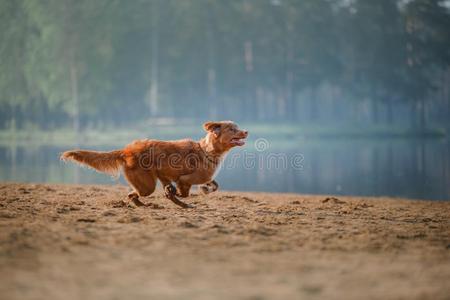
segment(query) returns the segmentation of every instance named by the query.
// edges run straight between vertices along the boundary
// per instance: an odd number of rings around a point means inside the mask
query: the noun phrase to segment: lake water
[[[216,178],[222,189],[248,191],[286,192],[309,194],[328,194],[407,197],[421,199],[450,200],[450,141],[439,139],[357,139],[353,140],[343,139],[306,139],[295,142],[279,141],[275,142],[259,139],[255,141],[249,141],[245,147],[234,149],[226,158]],[[123,178],[115,180],[108,176],[85,168],[81,168],[69,163],[65,164],[58,159],[59,153],[71,147],[41,146],[28,147],[14,146],[0,146],[0,181],[71,183],[114,184],[118,181],[124,183]],[[109,150],[119,147],[80,147],[99,150]]]

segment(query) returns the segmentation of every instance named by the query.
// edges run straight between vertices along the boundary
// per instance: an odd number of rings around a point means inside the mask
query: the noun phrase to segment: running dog
[[[228,151],[237,146],[243,146],[248,135],[248,131],[242,130],[232,121],[221,121],[219,122],[208,122],[202,125],[208,134],[199,141],[187,139],[172,141],[148,140],[137,140],[128,145],[124,149],[106,152],[79,150],[65,151],[61,156],[61,160],[72,160],[102,172],[117,176],[122,169],[125,178],[134,190],[128,194],[127,202],[131,200],[136,206],[150,206],[153,204],[145,204],[138,198],[151,195],[154,191],[158,180],[162,183],[166,197],[179,206],[185,208],[192,207],[176,197],[188,197],[192,185],[200,185],[201,190],[206,194],[217,190],[219,186],[213,178],[221,162]],[[173,182],[177,185],[174,188]]]

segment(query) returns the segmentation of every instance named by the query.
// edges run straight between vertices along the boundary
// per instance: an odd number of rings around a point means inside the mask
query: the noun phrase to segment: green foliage
[[[13,107],[20,106],[25,106],[30,99],[30,96],[25,78],[24,69],[25,64],[27,37],[29,29],[29,21],[24,10],[23,1],[8,0],[0,2],[0,85],[0,103],[4,106],[8,105]]]
[[[298,122],[306,119],[318,122],[318,103],[330,103],[318,92],[326,85],[330,94],[337,94],[331,107],[336,113],[336,118],[348,118],[350,113],[339,115],[337,106],[343,103],[342,99],[355,99],[388,106],[389,111],[395,103],[419,103],[443,85],[436,84],[438,75],[448,72],[450,60],[450,10],[439,0],[413,0],[409,1],[373,0],[340,1],[322,0],[230,0],[224,1],[202,0],[2,0],[0,4],[0,115],[3,120],[17,118],[20,123],[34,122],[46,128],[49,117],[58,125],[66,125],[68,117],[81,118],[85,123],[125,123],[149,118],[152,85],[157,85],[158,117],[182,116],[189,118],[219,117],[246,120],[286,120]],[[310,110],[302,111],[306,99]]]
[[[108,30],[108,24],[105,19],[108,12],[104,10],[108,1],[93,1],[61,1],[57,0],[39,1],[25,1],[25,6],[31,23],[37,30],[28,36],[29,48],[25,70],[26,75],[34,94],[38,94],[47,99],[50,108],[61,108],[65,111],[70,112],[72,108],[70,68],[72,62],[78,71],[79,84],[80,106],[85,113],[93,112],[105,105],[107,95],[111,88],[111,83],[108,77],[109,67],[112,63],[113,53],[111,42],[111,34]]]

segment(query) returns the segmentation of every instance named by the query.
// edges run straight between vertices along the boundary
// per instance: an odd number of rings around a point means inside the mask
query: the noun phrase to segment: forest
[[[1,0],[0,5],[0,124],[1,130],[36,128],[43,130],[70,128],[77,132],[87,127],[126,126],[149,120],[188,120],[231,119],[243,122],[304,124],[326,126],[344,125],[365,127],[376,126],[400,126],[419,131],[428,128],[450,128],[450,1],[426,0],[231,0],[224,1],[204,0]]]

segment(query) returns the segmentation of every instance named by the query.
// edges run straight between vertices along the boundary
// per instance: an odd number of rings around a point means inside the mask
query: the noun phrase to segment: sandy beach
[[[223,191],[204,196],[196,193],[185,202],[195,205],[194,209],[180,209],[164,198],[160,190],[143,201],[159,204],[159,208],[125,206],[121,204],[129,189],[125,186],[30,184],[2,183],[0,187],[0,296],[2,300],[19,299],[323,299],[450,299],[450,202],[421,201],[402,199],[232,192]]]

